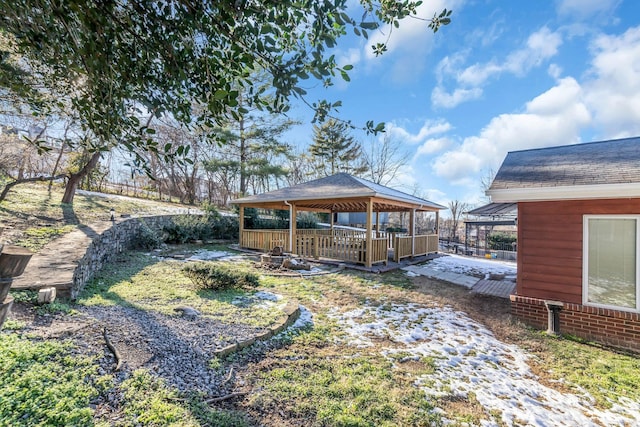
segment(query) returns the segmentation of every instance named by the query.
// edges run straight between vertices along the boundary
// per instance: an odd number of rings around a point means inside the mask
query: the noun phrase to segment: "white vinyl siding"
[[[638,311],[640,304],[639,281],[638,272],[639,224],[640,216],[598,215],[585,215],[584,220],[583,281],[583,304],[630,311]]]

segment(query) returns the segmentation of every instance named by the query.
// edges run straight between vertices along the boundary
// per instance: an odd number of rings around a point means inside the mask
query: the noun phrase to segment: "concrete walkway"
[[[475,284],[471,290],[472,293],[476,293],[484,295],[488,295],[508,299],[515,291],[516,283],[511,280],[497,280],[481,279]]]
[[[479,279],[476,277],[458,273],[438,270],[422,265],[415,265],[402,268],[404,270],[416,275],[420,275],[431,278],[444,281],[466,287],[473,293],[494,296],[502,298],[509,298],[510,295],[515,292],[515,282],[511,280],[499,280]]]
[[[15,279],[12,284],[12,289],[36,289],[51,286],[55,286],[60,292],[71,288],[73,280],[73,275],[78,262],[85,255],[87,248],[91,243],[93,239],[101,234],[112,226],[112,221],[103,221],[88,225],[83,225],[73,232],[64,235],[50,242],[32,257],[23,274]]]

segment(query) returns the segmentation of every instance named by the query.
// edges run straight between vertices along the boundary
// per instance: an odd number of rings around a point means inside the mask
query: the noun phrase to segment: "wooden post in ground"
[[[367,268],[371,268],[372,264],[372,224],[373,204],[373,200],[370,198],[367,202],[367,220],[366,224],[365,257],[365,265]]]
[[[412,246],[411,257],[413,257],[415,253],[415,214],[416,210],[412,209],[410,212],[410,218],[409,231],[412,238]]]
[[[439,246],[439,212],[437,209],[435,212],[435,223],[434,232],[436,235],[436,245],[435,252],[438,252]]]
[[[244,207],[243,205],[239,205],[239,245],[240,247],[244,247],[243,243],[244,219]]]
[[[297,249],[295,242],[297,242],[297,208],[295,204],[291,204],[290,227],[291,232],[290,235],[290,246],[289,250],[292,254],[295,248],[296,251]]]

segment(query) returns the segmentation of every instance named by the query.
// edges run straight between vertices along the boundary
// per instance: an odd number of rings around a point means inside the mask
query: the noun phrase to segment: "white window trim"
[[[582,301],[583,305],[612,310],[639,313],[640,311],[640,215],[629,215],[625,214],[619,215],[613,214],[607,215],[603,214],[601,215],[583,215],[583,248],[582,252],[583,256],[582,275]],[[636,221],[636,308],[623,307],[604,304],[600,304],[588,301],[588,243],[589,239],[588,228],[588,223],[590,219],[632,219]]]

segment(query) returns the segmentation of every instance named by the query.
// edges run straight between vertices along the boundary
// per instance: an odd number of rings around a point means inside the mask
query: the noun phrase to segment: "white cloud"
[[[508,73],[523,77],[530,71],[558,53],[558,49],[562,43],[562,36],[557,32],[552,32],[546,25],[530,35],[527,40],[525,46],[510,53],[501,61],[494,60],[484,63],[477,63],[462,69],[462,65],[466,59],[468,52],[462,52],[446,57],[440,61],[436,69],[436,78],[439,84],[432,91],[431,100],[434,107],[452,108],[462,103],[480,98],[483,93],[482,87],[487,81],[504,73]],[[459,86],[451,91],[447,91],[444,87],[444,81],[448,78],[453,78]]]
[[[445,56],[436,66],[435,69],[436,78],[439,84],[442,84],[444,80],[451,76],[455,76],[458,72],[458,71],[464,63],[469,53],[468,51],[460,51],[450,55]]]
[[[466,38],[469,42],[474,43],[479,41],[481,46],[485,48],[491,45],[501,37],[507,27],[507,24],[503,18],[492,16],[491,22],[493,22],[489,28],[481,27],[474,29]]]
[[[502,114],[494,118],[476,135],[465,138],[456,146],[434,159],[432,166],[435,175],[458,184],[469,184],[469,179],[488,168],[497,169],[508,151],[578,143],[583,130],[589,128],[598,133],[602,139],[640,135],[640,27],[628,29],[622,35],[601,35],[595,38],[591,44],[592,59],[590,67],[581,83],[572,77],[559,78],[554,86],[525,104],[524,111],[520,113]],[[563,73],[559,65],[551,64],[548,71],[551,76],[558,77]],[[541,50],[548,55],[553,49]]]
[[[487,63],[485,64],[475,64],[466,68],[457,75],[456,79],[459,83],[470,86],[479,86],[485,83],[486,80],[495,75],[499,74],[504,70],[503,66],[493,63]]]
[[[459,184],[464,180],[469,178],[469,171],[479,171],[482,167],[482,159],[474,153],[470,151],[466,151],[463,145],[461,150],[447,152],[440,156],[433,165],[433,170],[436,175],[451,181],[455,183]]]
[[[425,51],[430,49],[432,41],[432,34],[425,21],[417,19],[404,19],[398,28],[389,25],[385,25],[369,34],[369,42],[367,46],[366,56],[373,59],[375,56],[369,46],[379,43],[386,43],[388,51],[384,54],[390,54],[396,51]],[[417,15],[428,19],[432,17],[435,12],[438,12],[445,8],[454,8],[449,3],[443,0],[435,0],[424,3],[417,8]],[[430,45],[426,47],[425,42]]]
[[[447,148],[453,144],[453,141],[449,138],[444,137],[442,138],[433,138],[429,139],[422,144],[418,148],[416,152],[416,157],[425,154],[431,154],[439,152]]]
[[[355,65],[360,62],[361,58],[361,50],[357,48],[351,48],[344,52],[338,54],[336,61],[339,66],[343,67],[346,65]]]
[[[398,29],[390,25],[385,25],[378,29],[370,32],[368,41],[364,47],[365,51],[363,57],[370,60],[393,61],[389,78],[395,81],[409,81],[420,76],[428,59],[428,54],[434,46],[434,34],[427,26],[427,22],[422,19],[415,19],[407,18],[402,20]],[[440,12],[445,8],[454,10],[458,12],[465,0],[432,0],[421,4],[417,9],[417,16],[429,20],[436,12]],[[371,47],[378,43],[386,44],[388,50],[380,58],[376,58]]]
[[[483,92],[482,88],[473,88],[469,89],[457,88],[451,93],[446,92],[444,88],[440,86],[436,86],[433,90],[431,96],[432,105],[435,107],[452,108],[462,103],[473,100],[478,99],[482,96]]]
[[[420,129],[417,134],[412,134],[405,129],[393,123],[387,123],[387,130],[392,138],[398,139],[409,144],[417,144],[422,143],[430,136],[444,133],[452,129],[452,127],[450,123],[444,120],[426,120]]]
[[[593,42],[591,48],[594,55],[588,81],[584,85],[586,94],[586,101],[593,112],[596,125],[602,128],[605,137],[612,138],[640,135],[640,26],[628,30],[620,36],[612,36],[602,35]]]
[[[620,0],[561,0],[557,2],[557,11],[560,16],[568,16],[574,19],[583,19],[594,15],[614,11],[620,3]]]
[[[418,182],[416,178],[416,173],[411,165],[407,165],[402,168],[394,178],[392,183],[394,188],[407,193],[411,194],[416,187],[418,186]]]
[[[527,41],[526,46],[511,53],[505,58],[504,62],[499,63],[494,61],[483,64],[475,64],[462,71],[457,77],[457,81],[462,84],[470,86],[478,86],[483,84],[490,78],[501,73],[508,72],[520,76],[525,74],[533,68],[539,66],[546,60],[556,55],[559,47],[562,43],[562,39],[559,33],[553,32],[546,27],[542,27],[541,29],[530,35]]]
[[[550,64],[547,71],[549,75],[555,79],[559,79],[563,72],[562,67],[561,67],[557,64]]]
[[[436,175],[457,183],[467,183],[470,177],[479,173],[485,168],[498,168],[508,151],[556,145],[562,145],[579,142],[580,130],[591,122],[591,116],[582,99],[583,93],[577,81],[572,78],[563,78],[555,86],[526,104],[525,112],[518,114],[502,114],[492,119],[479,135],[466,138],[460,145],[436,158],[433,164],[433,169]]]

